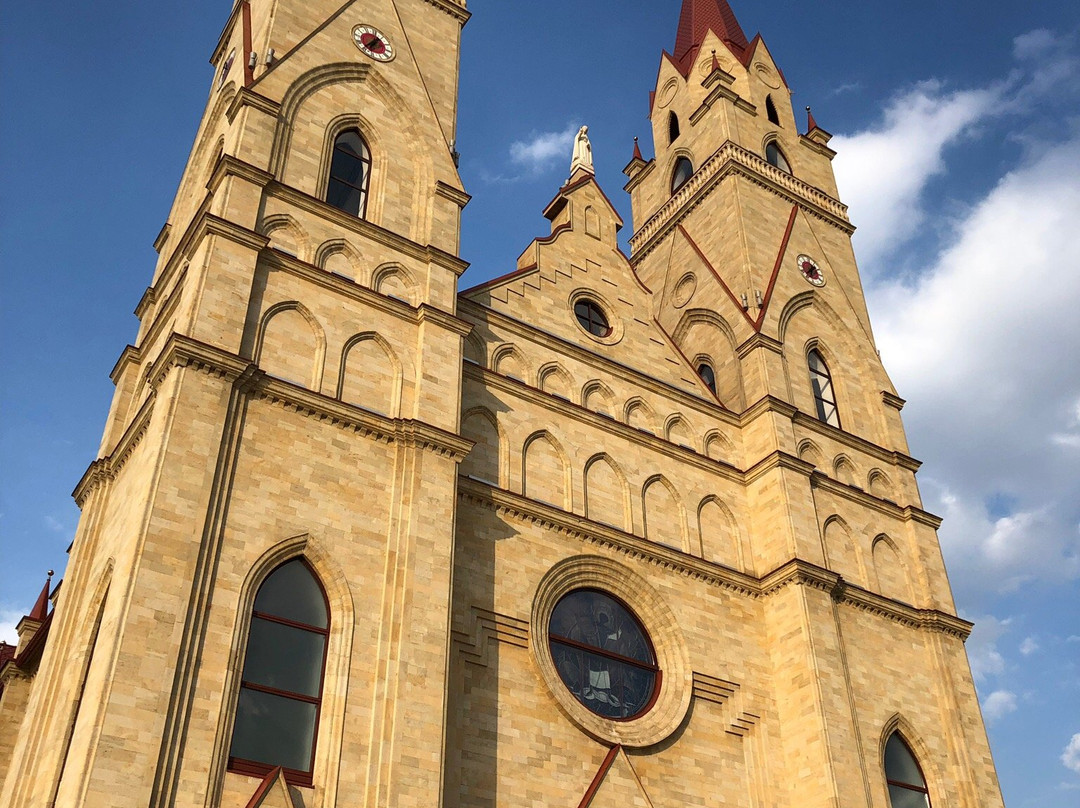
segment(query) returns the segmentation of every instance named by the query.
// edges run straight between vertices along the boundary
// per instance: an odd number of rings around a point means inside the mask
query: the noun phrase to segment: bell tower
[[[214,68],[207,105],[171,211],[155,245],[160,259],[136,311],[141,326],[112,371],[116,390],[100,450],[74,494],[83,512],[57,608],[43,627],[48,636],[0,798],[8,806],[141,806],[280,805],[436,805],[439,800],[454,508],[457,463],[470,445],[458,436],[462,322],[456,317],[460,212],[469,199],[456,172],[455,156],[459,34],[468,17],[464,0],[237,0],[211,57]],[[425,760],[423,777],[401,771]]]

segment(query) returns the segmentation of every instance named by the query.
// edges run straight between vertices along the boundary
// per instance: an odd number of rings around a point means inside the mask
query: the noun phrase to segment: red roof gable
[[[733,44],[740,50],[746,49],[750,43],[726,0],[684,0],[680,17],[674,54],[675,60],[682,62],[691,51],[701,46],[707,33],[710,29],[716,33],[720,39]]]

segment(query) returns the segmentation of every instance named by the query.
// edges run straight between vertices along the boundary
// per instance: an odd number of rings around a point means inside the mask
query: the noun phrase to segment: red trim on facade
[[[701,377],[691,360],[686,355],[670,334],[664,328],[658,320],[654,318],[654,323],[674,349],[693,372],[693,374],[698,381],[709,393],[722,408],[727,409],[719,397],[717,393],[711,390]]]
[[[720,284],[736,307],[742,314],[749,324],[756,329],[755,323],[739,300],[734,294],[720,275],[686,231],[680,223],[677,228],[690,245],[694,251],[710,271],[714,277]]]
[[[244,86],[249,88],[254,81],[254,72],[253,68],[250,64],[250,56],[252,52],[252,28],[250,4],[249,0],[244,0],[242,8],[243,41],[244,51],[243,57],[244,79]]]
[[[760,332],[774,289],[777,278],[784,259],[798,211],[798,204],[793,206],[769,283],[757,320],[754,324],[755,330]]]
[[[579,804],[578,808],[588,808],[595,796],[607,773],[613,764],[618,752],[622,749],[621,745],[616,745],[610,749]]]
[[[265,776],[244,808],[257,808],[266,796],[279,774],[283,772],[283,768],[279,766],[270,770]]]

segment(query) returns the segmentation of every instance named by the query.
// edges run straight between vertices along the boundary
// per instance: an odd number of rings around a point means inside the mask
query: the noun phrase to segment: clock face
[[[393,46],[385,35],[376,28],[365,25],[358,25],[353,30],[353,36],[355,43],[360,50],[371,58],[381,62],[388,62],[394,58],[395,54]]]
[[[218,85],[219,89],[225,85],[227,79],[236,54],[236,49],[233,48],[223,64],[220,75]]]
[[[825,277],[822,271],[816,262],[808,256],[804,255],[798,255],[797,262],[800,271],[806,280],[814,286],[819,287],[825,285]]]

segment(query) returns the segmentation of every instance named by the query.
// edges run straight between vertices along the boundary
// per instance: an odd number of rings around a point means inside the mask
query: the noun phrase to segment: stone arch
[[[418,286],[411,273],[399,264],[391,263],[378,266],[372,274],[371,287],[375,292],[400,300],[411,306],[416,306]]]
[[[522,491],[525,496],[548,504],[568,512],[572,511],[572,484],[569,459],[561,444],[546,430],[542,430],[529,436],[524,443],[522,453]]]
[[[263,371],[271,375],[316,391],[321,390],[326,346],[325,332],[313,314],[298,301],[284,301],[271,306],[264,314],[259,324],[254,361]]]
[[[402,364],[386,339],[376,332],[368,332],[352,336],[343,347],[337,395],[340,400],[392,417],[399,417],[402,383]]]
[[[667,418],[664,427],[664,431],[665,439],[670,442],[684,447],[694,451],[695,443],[692,430],[685,417],[678,413],[674,413]]]
[[[650,406],[639,397],[635,397],[626,402],[624,409],[624,420],[627,425],[650,434],[655,434],[655,426],[656,418]]]
[[[473,441],[475,445],[461,464],[461,473],[472,478],[503,488],[508,488],[509,445],[505,433],[494,414],[485,407],[474,407],[463,415],[461,430],[462,436]]]
[[[316,249],[314,260],[315,265],[325,270],[349,279],[359,284],[363,285],[361,257],[358,251],[347,241],[339,238],[326,241]]]
[[[856,468],[851,459],[845,454],[839,454],[834,458],[833,465],[833,475],[834,479],[849,486],[856,487],[858,478]]]
[[[572,393],[576,385],[570,373],[557,362],[549,362],[541,367],[538,372],[538,388],[544,392],[558,397],[570,402]]]
[[[730,439],[719,430],[714,429],[709,431],[705,436],[703,442],[703,449],[705,455],[714,460],[731,463],[736,454],[735,446]]]
[[[788,328],[795,315],[802,310],[814,305],[816,294],[814,290],[807,291],[794,295],[785,305],[781,312],[778,322],[778,340],[783,343],[785,341]]]
[[[823,541],[826,565],[830,569],[840,575],[846,580],[859,586],[865,586],[867,579],[858,542],[846,521],[838,515],[833,515],[826,520],[823,527]]]
[[[893,500],[893,490],[891,482],[888,477],[881,469],[875,468],[870,471],[867,477],[867,481],[866,490],[873,496],[883,499]]]
[[[813,440],[809,439],[804,439],[799,442],[797,449],[797,454],[800,459],[815,466],[820,469],[824,464],[824,456],[821,450]]]
[[[307,234],[295,218],[287,214],[277,214],[264,218],[259,231],[269,239],[269,246],[282,252],[293,256],[301,260],[307,260],[309,247]]]
[[[520,350],[512,343],[506,343],[495,348],[491,356],[491,364],[494,371],[501,375],[516,379],[524,383],[529,384],[530,372],[524,356]]]
[[[485,367],[485,356],[486,354],[484,342],[474,330],[465,337],[463,347],[464,358],[465,360],[481,367]]]
[[[685,310],[672,335],[672,339],[686,356],[707,357],[716,379],[716,397],[732,411],[741,412],[745,406],[741,364],[736,351],[737,343],[734,331],[726,319],[717,313],[707,309],[695,308]],[[696,372],[698,363],[695,359],[694,368]]]
[[[233,637],[219,717],[213,759],[221,762],[216,766],[211,792],[220,794],[231,738],[235,704],[239,694],[241,676],[255,597],[263,581],[279,566],[296,558],[302,558],[313,571],[327,599],[330,614],[321,705],[315,747],[315,759],[312,771],[318,782],[327,782],[327,797],[335,801],[340,761],[340,748],[344,731],[347,688],[355,623],[355,604],[345,572],[335,560],[333,550],[310,534],[302,534],[277,543],[265,550],[250,568],[241,586],[237,603],[225,606],[233,611]]]
[[[626,532],[631,531],[631,521],[630,517],[631,505],[630,488],[625,474],[619,465],[606,453],[599,453],[588,460],[585,465],[583,474],[586,518],[606,524]]]
[[[894,541],[885,534],[880,534],[874,539],[871,552],[877,589],[881,595],[913,605],[914,599],[910,579],[903,557]]]
[[[698,524],[700,536],[702,558],[740,571],[748,569],[748,563],[753,557],[743,549],[741,535],[733,515],[724,502],[717,495],[709,495],[702,500],[698,508]]]
[[[941,792],[937,784],[942,783],[942,777],[935,754],[916,730],[913,724],[902,713],[896,712],[883,725],[879,740],[879,781],[883,796],[888,794],[885,775],[885,746],[893,734],[898,734],[911,751],[929,788],[931,804],[938,805],[942,800]]]
[[[583,386],[581,397],[581,405],[588,410],[610,417],[614,417],[614,394],[610,387],[598,380],[591,380]]]
[[[645,483],[642,490],[644,536],[654,542],[667,545],[684,552],[686,551],[686,524],[685,509],[674,485],[660,474],[650,477]]]

